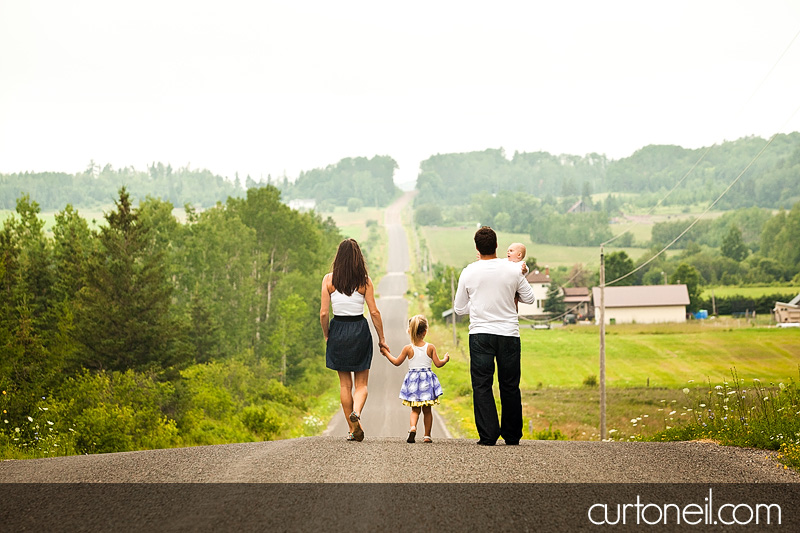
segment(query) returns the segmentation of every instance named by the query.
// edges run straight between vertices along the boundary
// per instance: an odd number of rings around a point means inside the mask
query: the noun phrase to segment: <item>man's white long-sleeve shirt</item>
[[[500,258],[496,259],[479,260],[469,265],[462,271],[455,297],[454,310],[459,315],[470,314],[469,332],[519,337],[518,315],[514,304],[515,294],[519,294],[520,301],[531,305],[535,300],[533,290],[521,272],[520,264]]]

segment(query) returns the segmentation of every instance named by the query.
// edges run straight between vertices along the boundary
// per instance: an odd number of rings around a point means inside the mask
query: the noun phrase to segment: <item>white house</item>
[[[535,301],[532,305],[519,302],[518,312],[519,316],[534,317],[541,317],[546,315],[543,310],[545,301],[550,288],[551,280],[549,274],[549,267],[547,267],[543,273],[538,270],[531,271],[526,275],[526,279],[530,285],[535,295]]]
[[[773,311],[774,317],[777,323],[796,323],[800,322],[800,293],[788,303],[776,302]]]
[[[668,285],[605,287],[605,324],[616,323],[649,323],[686,322],[686,307],[690,302],[687,288],[685,284]],[[593,301],[595,312],[595,322],[599,325],[600,315],[600,287],[593,287]]]
[[[299,211],[309,211],[315,209],[316,205],[316,201],[312,198],[313,199],[294,199],[289,201],[287,205],[292,209]]]

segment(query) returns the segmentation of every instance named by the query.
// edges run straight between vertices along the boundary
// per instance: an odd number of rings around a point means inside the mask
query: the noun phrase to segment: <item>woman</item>
[[[340,243],[330,272],[322,279],[320,321],[326,344],[326,367],[338,371],[341,403],[350,431],[346,440],[362,441],[365,435],[360,424],[360,416],[367,398],[367,385],[372,356],[372,336],[366,319],[363,315],[364,303],[367,304],[378,337],[380,350],[388,349],[384,336],[381,316],[375,302],[373,284],[368,275],[366,265],[358,243],[353,239],[346,239]],[[335,314],[329,323],[330,310]],[[355,382],[355,393],[351,392]]]

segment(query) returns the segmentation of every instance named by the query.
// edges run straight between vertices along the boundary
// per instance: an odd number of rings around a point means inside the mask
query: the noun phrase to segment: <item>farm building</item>
[[[577,315],[580,318],[584,318],[592,315],[593,310],[591,304],[591,295],[588,287],[575,287],[573,288],[563,288],[564,300],[565,306],[569,313]]]
[[[800,323],[800,294],[799,294],[788,303],[776,302],[773,311],[774,317],[777,323]]]
[[[686,322],[686,307],[690,302],[687,288],[685,284],[669,285],[605,287],[605,323],[649,323]],[[593,296],[595,319],[599,324],[600,310],[600,287],[593,287]]]
[[[519,316],[532,317],[541,317],[545,316],[544,309],[544,302],[547,298],[548,291],[550,290],[551,279],[549,273],[549,267],[547,267],[544,272],[537,270],[533,270],[526,275],[526,279],[530,285],[535,295],[535,301],[532,305],[519,302],[518,312]]]

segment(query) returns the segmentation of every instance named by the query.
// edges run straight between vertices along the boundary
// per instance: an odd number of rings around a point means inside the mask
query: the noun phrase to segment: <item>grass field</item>
[[[762,296],[776,294],[796,294],[800,293],[800,287],[784,286],[765,286],[757,287],[719,286],[721,287],[706,288],[702,293],[702,298],[710,298],[713,290],[714,297],[720,297],[741,296],[753,298],[757,298]]]
[[[513,242],[522,242],[528,249],[528,255],[536,258],[539,265],[543,267],[547,265],[553,268],[560,266],[570,266],[579,263],[589,266],[599,266],[599,247],[572,247],[544,244],[534,244],[528,234],[497,232],[498,240],[498,254],[504,256],[508,245]],[[446,265],[461,266],[476,260],[476,253],[473,238],[475,227],[423,227],[420,231],[426,242],[434,262],[441,262]],[[607,248],[606,253],[623,249],[634,261],[648,251],[643,248]]]
[[[800,330],[748,327],[747,322],[732,320],[715,324],[623,325],[608,327],[606,340],[607,410],[608,428],[616,430],[615,435],[647,434],[662,430],[680,417],[686,402],[682,388],[706,387],[709,379],[713,385],[730,379],[732,367],[747,384],[757,377],[764,384],[797,380],[800,361]],[[583,385],[587,378],[599,375],[599,332],[595,326],[574,326],[547,330],[521,329],[522,351],[521,388],[523,395],[525,438],[546,438],[549,427],[572,439],[597,439],[599,431],[599,388]],[[437,372],[445,390],[442,409],[454,435],[476,438],[472,408],[466,325],[459,325],[459,346],[454,348],[451,328],[435,324],[429,337],[439,351],[449,351],[454,360]],[[634,427],[630,421],[641,418]]]
[[[366,239],[368,234],[366,224],[368,220],[376,220],[379,226],[383,226],[384,222],[384,208],[365,207],[355,212],[349,212],[346,207],[341,206],[337,206],[333,212],[328,212],[322,213],[323,218],[331,217],[335,222],[337,226],[345,237],[355,239],[360,243]]]

